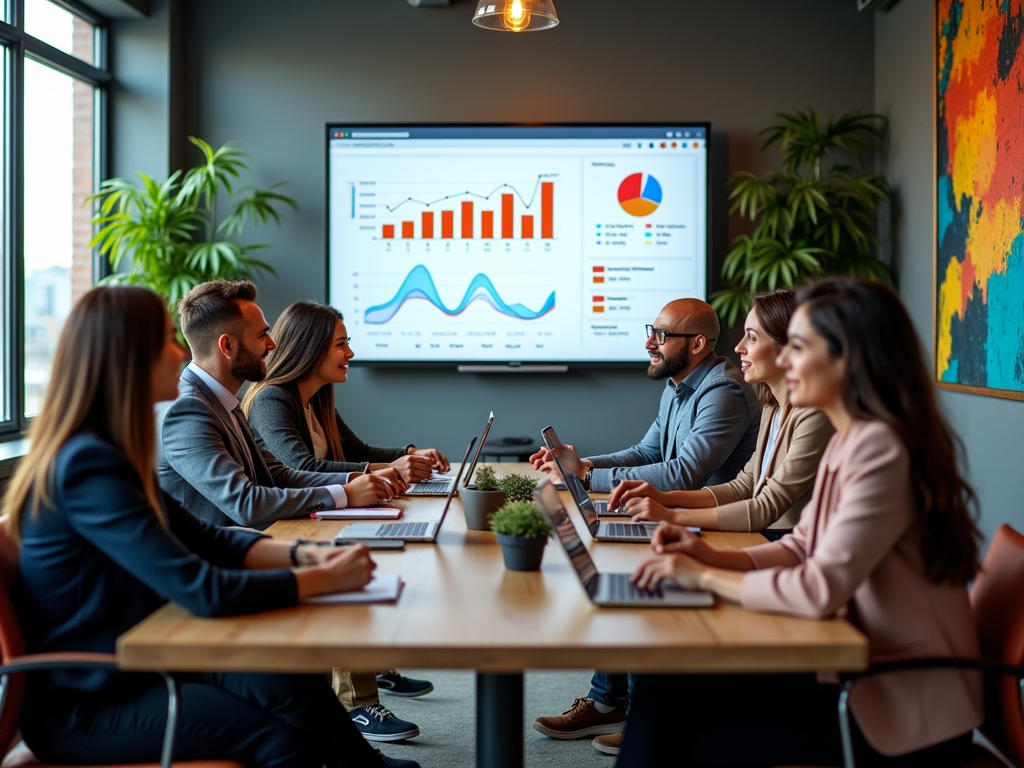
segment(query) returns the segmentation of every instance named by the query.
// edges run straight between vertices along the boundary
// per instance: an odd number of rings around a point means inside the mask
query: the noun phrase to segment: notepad
[[[308,604],[346,604],[379,603],[393,602],[397,601],[404,584],[399,575],[395,574],[376,576],[363,589],[328,594],[307,598],[304,602]]]
[[[403,513],[402,508],[394,507],[349,507],[341,509],[320,511],[311,514],[312,518],[324,520],[346,520],[379,519],[393,520],[402,517]]]

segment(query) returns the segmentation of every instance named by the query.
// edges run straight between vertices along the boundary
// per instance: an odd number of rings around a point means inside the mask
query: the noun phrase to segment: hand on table
[[[433,461],[426,456],[410,454],[390,463],[389,467],[400,474],[401,478],[408,483],[420,482],[429,479],[433,473]]]
[[[414,449],[411,455],[425,457],[430,460],[433,468],[439,472],[444,473],[450,471],[451,467],[449,461],[442,452],[437,449],[431,448]]]
[[[330,592],[345,591],[359,589],[366,586],[372,578],[376,564],[372,559],[368,548],[359,544],[354,546],[324,548],[324,561],[315,567],[323,569]]]
[[[642,563],[630,579],[633,584],[642,589],[652,589],[665,580],[670,580],[683,589],[698,589],[702,588],[701,578],[710,568],[694,558],[682,553],[674,553],[655,556]]]
[[[633,522],[650,521],[676,523],[676,510],[669,508],[650,498],[632,498],[625,504],[626,510],[632,517]],[[610,502],[609,509],[616,509]]]
[[[385,480],[391,485],[394,496],[402,495],[407,489],[409,484],[400,471],[393,467],[386,466],[380,469],[374,470],[370,473]]]
[[[614,509],[626,504],[631,499],[649,498],[666,506],[666,495],[648,482],[637,480],[624,480],[614,487],[609,498],[609,508]]]
[[[373,473],[350,476],[349,482],[344,486],[348,500],[348,505],[354,507],[369,506],[382,501],[389,501],[395,497],[398,492],[392,476]],[[379,470],[380,473],[398,473],[393,469]],[[402,482],[399,475],[398,482]]]
[[[663,521],[652,537],[651,548],[657,555],[674,554],[678,553],[684,554],[702,563],[712,564],[714,560],[714,550],[701,538],[683,526]]]

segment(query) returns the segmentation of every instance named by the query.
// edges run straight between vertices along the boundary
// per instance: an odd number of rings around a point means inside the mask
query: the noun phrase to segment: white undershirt
[[[773,415],[767,440],[761,462],[760,475],[763,478],[766,474],[780,430],[781,420],[781,408],[776,408],[774,415]]]
[[[304,409],[307,423],[311,435],[313,446],[313,452],[316,459],[321,460],[325,459],[327,455],[327,442],[325,434],[310,403],[306,405]]]

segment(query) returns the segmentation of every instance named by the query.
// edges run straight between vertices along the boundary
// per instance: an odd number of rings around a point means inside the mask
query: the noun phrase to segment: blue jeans
[[[588,698],[606,705],[616,707],[628,707],[636,677],[632,674],[595,672],[592,678],[592,686]]]

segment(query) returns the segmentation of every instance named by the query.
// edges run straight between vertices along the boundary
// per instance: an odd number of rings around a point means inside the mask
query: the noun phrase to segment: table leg
[[[523,674],[476,674],[476,768],[523,768],[523,702],[524,680]]]

